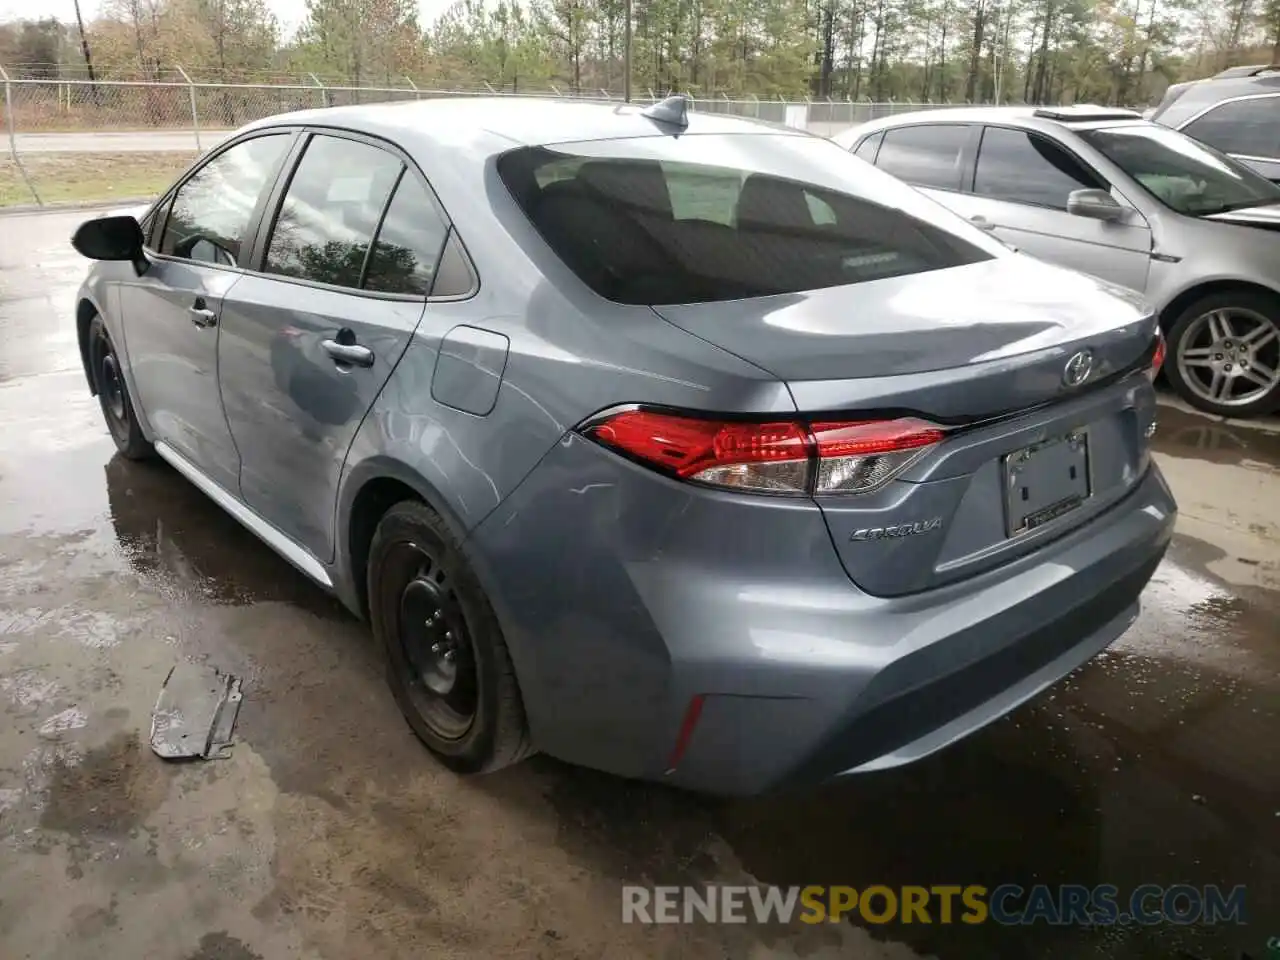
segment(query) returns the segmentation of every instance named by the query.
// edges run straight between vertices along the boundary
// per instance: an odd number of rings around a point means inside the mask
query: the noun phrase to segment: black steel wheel
[[[401,654],[410,669],[406,679],[417,710],[437,736],[452,740],[463,738],[474,721],[478,698],[476,683],[476,657],[466,621],[452,584],[439,558],[419,542],[403,541],[390,546],[384,562],[398,580],[408,579],[401,591],[396,631]]]
[[[153,448],[142,433],[128,389],[119,357],[101,317],[95,316],[90,324],[88,332],[88,354],[90,371],[103,415],[114,442],[122,455],[130,459],[145,459],[153,454]]]
[[[421,503],[410,501],[393,506],[378,524],[370,549],[367,574],[369,606],[374,631],[382,643],[388,659],[388,680],[400,709],[417,736],[443,763],[460,772],[488,772],[518,761],[531,752],[522,703],[507,648],[492,608],[450,531],[436,513]]]

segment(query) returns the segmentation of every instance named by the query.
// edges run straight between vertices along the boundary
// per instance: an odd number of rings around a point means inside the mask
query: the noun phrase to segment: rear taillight
[[[889,420],[805,423],[797,421],[743,422],[640,409],[629,409],[591,421],[581,432],[599,443],[678,478],[729,489],[790,495],[864,493],[882,486],[946,435],[939,427],[909,417]]]
[[[1161,332],[1157,332],[1156,337],[1156,344],[1152,360],[1148,371],[1148,375],[1152,382],[1156,380],[1159,374],[1165,359],[1166,353],[1166,345],[1164,336]]]
[[[905,418],[879,421],[837,422],[814,423],[811,427],[818,458],[816,493],[862,493],[880,486],[898,474],[926,449],[939,443],[946,436],[941,429],[919,420]]]

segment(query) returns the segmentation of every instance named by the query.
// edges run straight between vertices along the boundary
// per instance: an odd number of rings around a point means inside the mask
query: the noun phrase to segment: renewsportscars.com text
[[[1029,888],[1009,883],[991,888],[979,885],[889,886],[822,886],[788,887],[741,885],[709,885],[704,887],[630,886],[622,887],[622,919],[624,923],[667,924],[690,923],[816,923],[858,919],[863,923],[1049,925],[1245,924],[1245,887],[1146,884],[1123,892],[1116,885],[1037,885]]]

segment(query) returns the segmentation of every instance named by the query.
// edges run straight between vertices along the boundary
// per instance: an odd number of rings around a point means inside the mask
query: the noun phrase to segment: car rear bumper
[[[478,528],[471,545],[511,646],[536,745],[568,761],[717,794],[751,794],[909,762],[941,748],[992,721],[1070,672],[1119,637],[1138,615],[1138,598],[1169,543],[1177,507],[1154,465],[1126,497],[1101,516],[1003,567],[931,591],[894,598],[871,597],[849,583],[815,505],[686,490],[576,438],[560,446],[521,488]]]

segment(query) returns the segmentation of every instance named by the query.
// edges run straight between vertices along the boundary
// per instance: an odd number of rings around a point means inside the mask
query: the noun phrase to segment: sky
[[[74,23],[75,13],[73,0],[0,0],[0,22],[23,18],[30,19],[52,16],[67,23]],[[305,0],[266,0],[267,5],[273,10],[286,36],[292,33],[305,17]],[[449,5],[452,0],[418,0],[420,21],[424,27],[432,23]],[[102,4],[100,0],[81,0],[81,11],[86,20],[91,20],[97,13]]]

